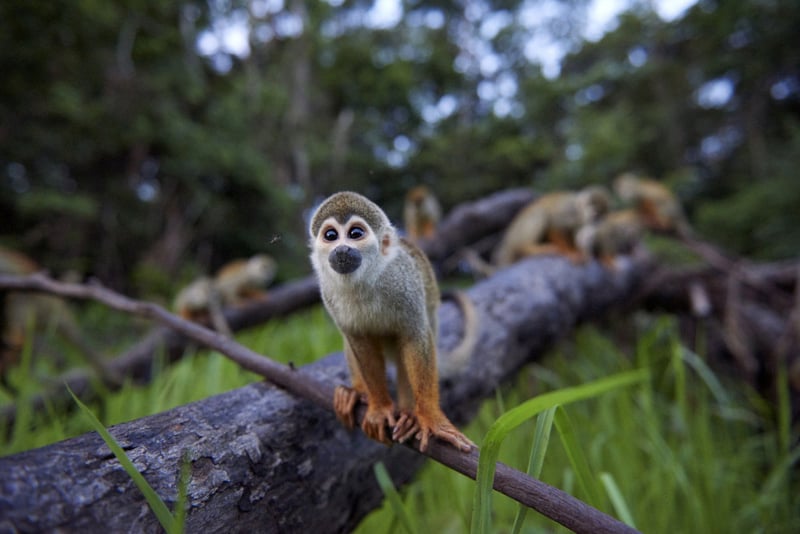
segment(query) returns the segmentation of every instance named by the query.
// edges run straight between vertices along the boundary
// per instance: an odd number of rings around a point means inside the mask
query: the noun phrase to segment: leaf
[[[600,479],[603,484],[615,510],[620,520],[632,527],[636,528],[629,508],[612,475],[608,473],[600,473]]]
[[[501,444],[510,432],[532,417],[549,408],[559,405],[587,399],[612,390],[646,380],[650,374],[644,369],[622,373],[584,385],[566,388],[540,395],[508,411],[495,421],[485,436],[480,453],[473,504],[471,531],[488,534],[491,530],[491,494],[496,464]]]
[[[536,478],[540,476],[549,442],[555,412],[558,407],[552,407],[539,414],[537,421],[527,472],[529,476]],[[517,512],[512,529],[512,534],[519,534],[526,515],[528,507],[519,504]]]
[[[413,534],[415,531],[403,505],[402,501],[397,491],[385,466],[382,462],[377,462],[373,467],[376,479],[384,494],[388,500],[396,516],[407,533]]]
[[[595,507],[600,507],[601,503],[600,491],[595,481],[595,478],[592,472],[575,435],[574,428],[564,408],[558,407],[555,414],[555,424],[563,445],[581,489],[587,497],[587,502]]]

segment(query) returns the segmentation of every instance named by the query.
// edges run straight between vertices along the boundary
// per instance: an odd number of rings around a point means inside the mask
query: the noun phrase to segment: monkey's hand
[[[389,404],[384,406],[376,406],[372,403],[368,403],[367,411],[362,422],[362,429],[365,433],[370,438],[388,445],[392,443],[389,435],[387,431],[387,425],[393,428],[396,424],[393,404]]]
[[[396,426],[396,420],[394,414],[394,407],[391,403],[385,406],[376,406],[368,401],[367,397],[355,389],[344,386],[337,386],[334,392],[334,410],[337,417],[346,428],[351,429],[355,426],[355,407],[359,400],[367,403],[368,407],[361,426],[366,435],[370,438],[386,444],[391,444],[386,428]]]
[[[464,452],[468,452],[477,446],[473,442],[458,430],[443,414],[433,417],[424,416],[417,414],[417,421],[416,425],[418,429],[415,437],[420,440],[420,451],[424,453],[427,449],[430,437],[434,436],[449,443],[458,449]]]
[[[337,419],[347,428],[351,430],[355,427],[355,406],[359,400],[365,401],[366,399],[355,389],[343,386],[337,386],[335,389],[333,403]]]

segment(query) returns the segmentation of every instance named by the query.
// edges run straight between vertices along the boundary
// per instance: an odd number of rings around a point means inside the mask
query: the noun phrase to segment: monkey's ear
[[[392,232],[384,232],[381,241],[381,253],[384,255],[388,255],[390,247],[392,246]]]

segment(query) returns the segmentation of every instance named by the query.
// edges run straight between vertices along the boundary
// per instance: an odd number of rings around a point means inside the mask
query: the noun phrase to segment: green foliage
[[[770,165],[770,175],[763,180],[751,182],[744,188],[726,197],[706,203],[699,207],[696,215],[698,229],[714,241],[730,249],[740,251],[755,258],[766,259],[796,256],[800,246],[800,212],[797,208],[800,203],[800,190],[796,177],[787,170],[800,164],[800,133],[795,132],[792,142],[792,149],[776,154]]]
[[[538,25],[530,21],[530,2],[402,3],[405,15],[393,27],[369,27],[368,2],[302,2],[273,13],[272,6],[250,9],[247,1],[166,3],[154,0],[30,2],[9,0],[0,4],[0,211],[4,213],[3,241],[27,252],[56,273],[76,267],[128,292],[163,291],[163,283],[146,270],[159,269],[166,280],[180,277],[186,267],[207,273],[229,259],[264,251],[279,258],[281,279],[308,271],[302,214],[321,196],[340,189],[358,189],[379,201],[397,219],[404,190],[421,182],[433,186],[446,208],[502,188],[533,185],[542,190],[609,182],[620,171],[637,170],[663,179],[683,172],[680,194],[699,232],[743,254],[769,259],[795,256],[800,241],[795,173],[798,163],[797,48],[788,46],[800,17],[795,2],[699,2],[679,18],[666,23],[642,2],[620,16],[617,28],[593,43],[580,39],[588,2],[571,0],[553,5],[564,15]],[[550,32],[555,44],[569,50],[558,77],[548,79],[528,57],[533,41]],[[205,55],[200,42],[225,41],[222,28],[238,20],[250,30],[247,52],[238,55],[223,48]],[[293,12],[305,14],[299,34],[281,34]],[[732,93],[727,100],[709,99],[706,94],[715,81]]]
[[[620,350],[614,342],[591,327],[581,328],[575,337],[541,363],[520,374],[515,386],[501,394],[504,405],[522,405],[527,397],[588,383],[610,374],[648,368],[651,379],[631,388],[613,391],[567,408],[576,446],[591,471],[591,484],[601,487],[607,497],[600,500],[599,508],[620,518],[644,532],[707,532],[761,531],[766,524],[772,532],[794,532],[800,527],[796,512],[800,490],[795,472],[800,456],[797,426],[791,429],[787,440],[785,406],[776,412],[739,382],[729,382],[715,375],[699,357],[678,342],[674,321],[660,319],[645,322],[632,355]],[[464,532],[474,484],[468,479],[432,462],[403,493],[406,513],[419,519],[419,531]],[[562,441],[561,447],[549,445],[540,478],[584,500],[593,500],[574,484],[578,474]],[[522,525],[513,526],[519,506],[500,494],[492,500],[492,531],[518,530],[522,531],[563,530],[539,515],[528,512]],[[521,470],[530,459],[535,425],[524,423],[505,440],[499,460]],[[477,420],[465,430],[472,436],[484,434],[502,414],[495,402],[485,403]],[[363,520],[358,532],[391,531],[393,512],[385,506]]]
[[[553,406],[544,411],[537,416],[532,447],[531,448],[530,458],[526,472],[530,477],[539,478],[543,466],[551,432],[556,410],[561,408]],[[520,532],[528,510],[526,506],[520,504],[517,511],[512,528],[512,533],[516,534]]]
[[[473,532],[491,532],[491,498],[495,467],[499,454],[500,446],[510,432],[532,417],[552,407],[587,399],[646,379],[647,374],[643,371],[633,371],[571,388],[566,388],[540,395],[506,412],[494,422],[481,443],[481,449],[473,507],[472,528]],[[587,491],[591,483],[587,466],[575,448],[571,446],[567,448],[573,466],[577,466],[576,472],[583,489]],[[565,443],[573,446],[572,431],[565,417],[556,417],[556,425],[561,435],[566,436]]]
[[[592,327],[585,327],[544,361],[521,372],[514,386],[498,392],[498,400],[485,403],[476,421],[465,430],[474,440],[509,420],[520,425],[504,440],[497,459],[519,469],[528,468],[544,481],[620,517],[645,532],[726,531],[758,531],[760,525],[769,524],[772,532],[794,532],[800,527],[795,511],[800,505],[798,479],[794,476],[800,457],[798,428],[791,423],[785,372],[776,385],[782,400],[775,409],[741,384],[718,377],[699,356],[678,342],[676,325],[673,320],[643,318],[633,350],[627,351]],[[213,395],[260,379],[217,354],[198,352],[186,355],[180,362],[156,371],[154,381],[147,387],[127,386],[92,405],[107,426]],[[476,483],[437,464],[428,464],[413,485],[400,491],[403,512],[392,511],[388,505],[367,517],[358,530],[392,532],[401,529],[397,513],[404,513],[417,531],[468,531]],[[341,349],[341,338],[321,307],[238,335],[239,342],[277,359],[301,365],[327,352]],[[35,417],[24,401],[13,429],[0,429],[6,438],[0,450],[3,455],[51,443],[92,429],[81,413],[66,415],[52,411]],[[648,368],[650,380],[541,413],[536,422],[516,419],[516,414],[549,397],[559,403],[613,375],[637,377]],[[492,523],[494,531],[553,529],[552,523],[533,512],[521,516],[518,504],[500,495],[492,497]],[[16,380],[24,400],[35,390],[35,379],[25,373],[32,367],[27,347]],[[548,443],[554,421],[560,444]]]
[[[180,361],[168,367],[156,365],[153,380],[145,387],[127,384],[119,391],[106,394],[89,406],[94,412],[99,413],[102,423],[107,426],[167,410],[174,407],[198,400],[260,380],[259,376],[245,370],[216,352],[192,351],[184,356]],[[300,313],[290,319],[272,321],[263,327],[249,330],[237,335],[237,341],[279,361],[301,365],[311,362],[320,355],[341,349],[341,336],[320,306],[309,311]],[[6,437],[0,444],[0,455],[6,455],[41,446],[89,431],[91,427],[81,414],[65,414],[50,410],[34,416],[27,400],[42,387],[39,380],[30,373],[31,365],[30,345],[26,345],[22,362],[15,371],[14,384],[19,390],[19,411],[13,429],[0,428],[0,433]],[[310,329],[316,332],[314,336],[307,335]],[[115,325],[105,327],[114,332]]]
[[[374,466],[374,471],[376,479],[381,489],[392,508],[395,515],[398,519],[403,528],[407,534],[412,534],[416,532],[412,525],[410,518],[406,514],[399,495],[383,462],[377,462]]]

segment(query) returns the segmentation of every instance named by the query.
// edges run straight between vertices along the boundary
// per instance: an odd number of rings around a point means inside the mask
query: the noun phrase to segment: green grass
[[[657,319],[646,325],[633,349],[622,352],[610,339],[591,327],[585,327],[541,362],[528,368],[518,376],[515,386],[502,389],[500,405],[516,407],[532,397],[599,380],[615,374],[648,367],[650,380],[559,408],[568,414],[576,440],[603,493],[598,508],[648,533],[697,532],[800,532],[800,482],[797,468],[800,457],[797,428],[788,429],[786,404],[773,408],[736,380],[726,380],[714,374],[699,357],[678,342],[675,325],[670,319]],[[403,504],[417,532],[468,532],[474,483],[436,463],[429,463],[403,495]],[[584,500],[594,501],[581,486],[563,441],[550,439],[539,478]],[[528,511],[521,525],[513,525],[519,508],[513,501],[495,492],[492,504],[492,532],[536,532],[567,531],[536,513]],[[523,422],[504,442],[498,459],[523,471],[530,462],[537,421]],[[503,414],[496,400],[485,403],[477,419],[465,431],[477,443]],[[362,521],[358,532],[398,532],[392,509],[385,505]]]
[[[800,532],[800,498],[798,430],[789,417],[786,383],[776,384],[780,402],[772,405],[735,380],[727,380],[707,367],[702,357],[679,343],[673,320],[648,318],[624,327],[638,332],[633,346],[625,349],[595,328],[584,327],[539,363],[525,368],[515,380],[483,405],[477,418],[464,431],[479,444],[502,415],[536,397],[585,385],[622,374],[647,370],[648,379],[567,404],[563,399],[537,417],[517,419],[498,449],[498,459],[520,470],[540,471],[540,478],[649,533],[670,532]],[[200,351],[159,372],[149,387],[126,387],[89,406],[105,426],[155,413],[260,380],[218,354]],[[405,487],[359,525],[359,532],[466,532],[470,529],[476,483],[430,461],[410,486]],[[320,306],[311,310],[236,336],[240,342],[279,361],[301,365],[341,347],[340,337]],[[0,445],[0,456],[35,447],[92,430],[81,413],[32,415],[21,411],[20,423]],[[500,494],[491,495],[491,532],[553,532],[565,530],[532,511],[520,514],[518,504]],[[35,390],[36,380],[25,369],[38,368],[29,355],[14,377],[24,393]]]
[[[540,413],[553,408],[557,408],[554,420],[574,471],[584,492],[590,496],[589,503],[597,505],[599,501],[599,493],[593,490],[593,478],[585,458],[577,444],[573,427],[564,411],[559,407],[563,404],[581,401],[637,383],[647,378],[647,373],[639,371],[623,373],[577,386],[565,388],[539,395],[522,403],[498,417],[486,433],[482,442],[477,473],[477,482],[473,501],[472,530],[478,532],[487,533],[491,532],[491,507],[492,483],[501,445],[513,430]]]
[[[159,412],[261,380],[260,376],[244,370],[217,352],[191,351],[175,364],[157,371],[152,382],[145,386],[126,385],[118,391],[104,395],[100,400],[89,404],[89,408],[96,414],[103,425],[108,426]],[[302,312],[289,319],[270,322],[263,327],[249,330],[237,336],[239,342],[278,361],[304,365],[323,355],[341,349],[341,337],[320,306],[308,311]],[[0,442],[0,456],[38,447],[92,430],[86,418],[75,411],[65,414],[52,412],[36,415],[29,414],[23,401],[17,423],[12,430],[10,438]],[[28,373],[25,369],[42,368],[30,360],[34,358],[28,354],[14,374],[15,386],[20,387],[23,398],[41,389],[41,381]],[[0,426],[0,437],[9,433]]]

